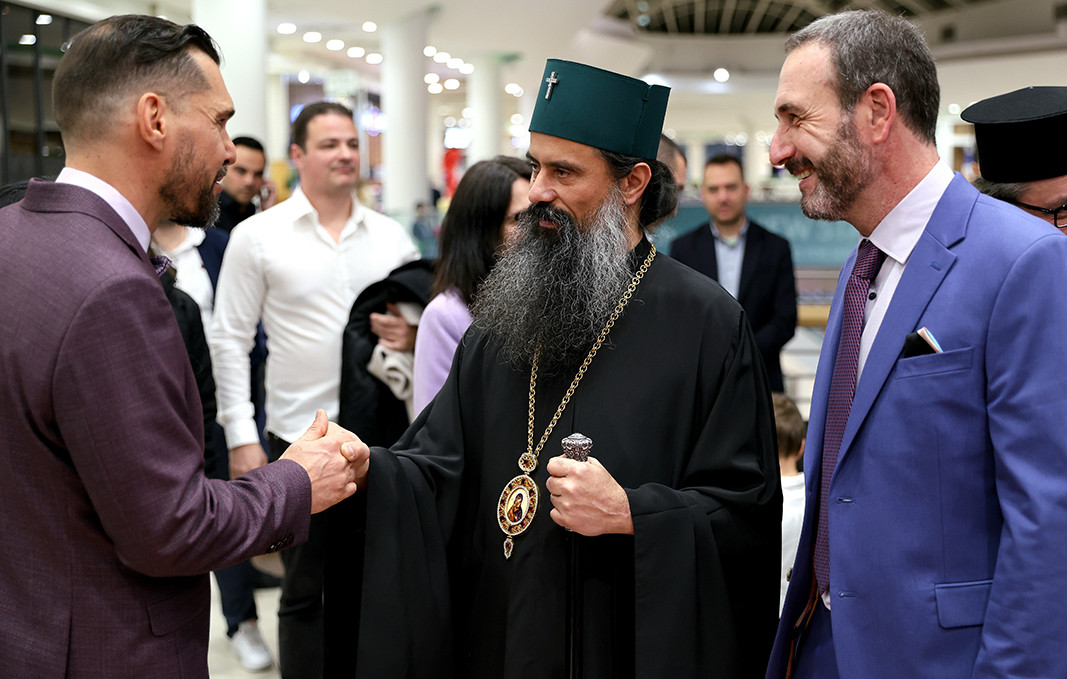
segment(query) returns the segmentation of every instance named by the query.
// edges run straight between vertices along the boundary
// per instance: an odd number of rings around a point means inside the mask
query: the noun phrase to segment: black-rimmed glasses
[[[1065,221],[1065,227],[1067,227],[1067,204],[1054,208],[1048,208],[1035,206],[1015,200],[1010,202],[1020,207],[1037,212],[1043,215],[1048,215],[1052,217],[1052,222],[1054,226],[1059,227],[1059,222],[1061,218]]]

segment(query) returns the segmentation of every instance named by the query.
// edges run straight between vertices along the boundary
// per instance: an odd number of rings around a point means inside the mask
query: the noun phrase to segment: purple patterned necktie
[[[150,261],[154,267],[157,277],[162,277],[163,275],[171,265],[171,260],[165,256],[151,256]]]
[[[819,593],[827,592],[829,585],[829,559],[827,511],[830,482],[837,463],[839,451],[854,397],[865,306],[871,282],[881,267],[885,254],[865,238],[860,245],[854,266],[845,288],[842,327],[830,387],[826,413],[822,454],[818,525],[814,553],[814,571]]]

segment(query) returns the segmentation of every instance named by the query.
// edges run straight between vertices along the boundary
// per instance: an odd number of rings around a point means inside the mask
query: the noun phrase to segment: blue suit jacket
[[[205,237],[197,249],[210,280],[213,292],[217,287],[218,278],[224,253],[229,241],[229,235],[224,231],[214,228],[204,229]]]
[[[860,377],[828,498],[833,635],[839,671],[844,679],[1023,677],[1067,677],[1067,655],[1061,651],[1067,632],[1067,355],[1061,346],[1067,333],[1067,239],[1048,225],[1004,203],[982,196],[958,174],[940,201],[907,264]],[[841,325],[844,280],[853,265],[854,255],[845,265],[834,297],[814,389],[806,451],[807,510],[796,562],[767,676],[784,677],[793,625],[809,597],[826,402]],[[937,338],[945,353],[902,357],[905,336],[925,325]]]

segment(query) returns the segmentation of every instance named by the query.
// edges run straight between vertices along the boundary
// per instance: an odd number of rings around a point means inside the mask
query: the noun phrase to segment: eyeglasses
[[[1065,222],[1065,226],[1067,226],[1067,204],[1054,208],[1048,208],[1035,206],[1015,200],[1011,202],[1018,206],[1047,216],[1051,216],[1053,225],[1059,227],[1059,220],[1062,218]]]

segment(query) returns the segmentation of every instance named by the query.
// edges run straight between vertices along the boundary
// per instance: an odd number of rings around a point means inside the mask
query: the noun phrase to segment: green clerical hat
[[[644,159],[656,159],[670,89],[660,85],[650,85],[641,80],[582,64],[562,60],[548,59],[530,123],[530,132],[537,132],[573,141],[605,150]]]
[[[981,176],[990,182],[1007,183],[1028,182],[1067,175],[1067,87],[1057,86],[1028,87],[980,101],[970,106],[961,113],[961,119],[974,124],[977,152]]]

